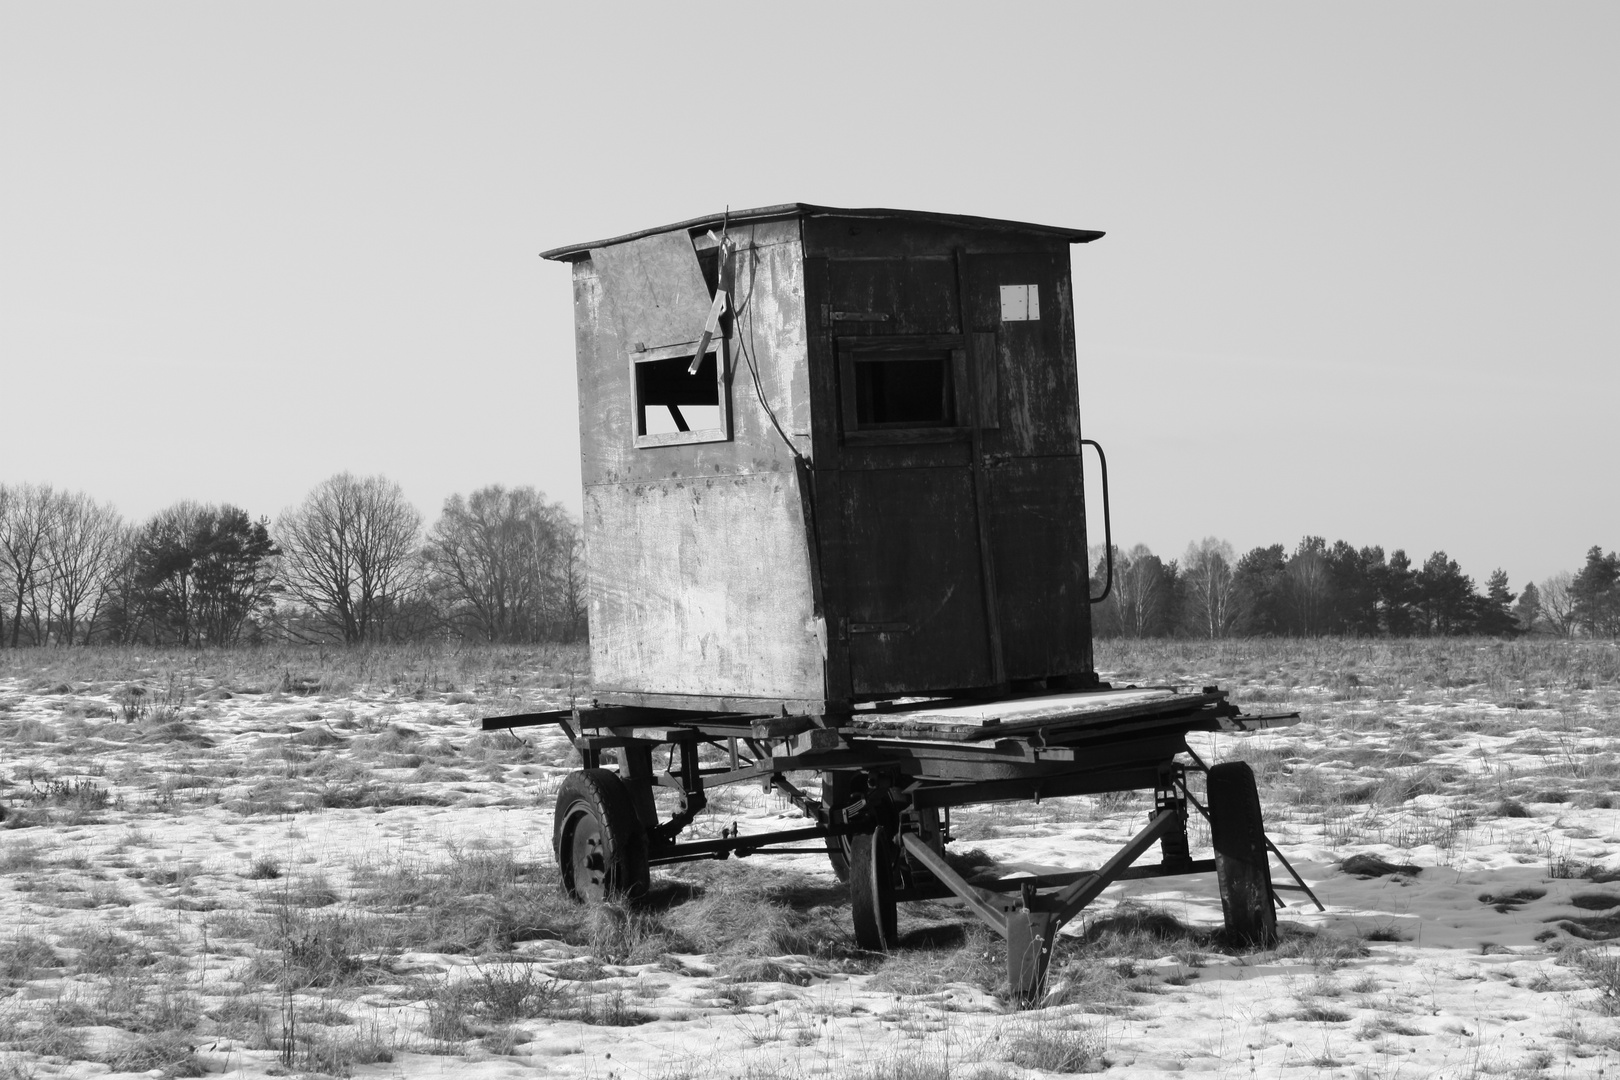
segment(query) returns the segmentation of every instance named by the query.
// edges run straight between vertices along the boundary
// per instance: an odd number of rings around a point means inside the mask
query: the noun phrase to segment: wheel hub
[[[606,898],[608,890],[608,870],[606,852],[600,823],[589,815],[582,815],[574,828],[573,845],[572,876],[575,890],[591,901],[600,901]]]

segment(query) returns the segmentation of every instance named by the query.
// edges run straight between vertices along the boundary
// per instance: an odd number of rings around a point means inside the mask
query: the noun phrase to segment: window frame
[[[634,448],[643,448],[723,442],[730,441],[733,435],[729,393],[727,338],[717,334],[710,342],[706,355],[714,355],[716,394],[719,412],[719,426],[691,430],[684,432],[668,432],[649,435],[641,433],[644,416],[638,365],[680,358],[689,360],[696,355],[696,341],[628,353],[631,403],[630,427]]]
[[[968,341],[964,334],[903,334],[874,336],[839,336],[835,340],[839,371],[842,426],[845,440],[853,442],[921,441],[950,441],[970,435],[972,417],[968,417]],[[953,419],[948,423],[916,423],[862,424],[859,419],[857,367],[859,354],[902,352],[934,351],[949,353],[948,373]]]

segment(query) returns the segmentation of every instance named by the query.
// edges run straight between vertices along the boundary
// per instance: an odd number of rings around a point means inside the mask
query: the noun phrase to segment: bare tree
[[[583,533],[576,523],[569,521],[569,532],[557,595],[560,602],[561,635],[563,641],[574,641],[581,637],[587,629],[588,602],[586,565]]]
[[[69,645],[73,644],[82,625],[84,642],[88,642],[103,607],[122,552],[123,525],[119,513],[109,504],[98,503],[86,494],[61,492],[56,498],[56,508],[48,535],[46,560],[49,570],[51,600],[60,640]]]
[[[1326,544],[1324,538],[1308,536],[1302,539],[1294,555],[1285,565],[1284,578],[1287,590],[1297,621],[1297,628],[1303,635],[1312,636],[1322,633],[1332,588],[1331,571],[1326,555]]]
[[[1144,544],[1136,544],[1127,552],[1115,552],[1114,595],[1121,633],[1129,637],[1144,637],[1153,632],[1165,599],[1163,563]]]
[[[421,514],[406,500],[399,485],[381,476],[357,478],[345,471],[319,484],[298,507],[285,511],[275,526],[287,591],[297,601],[307,606],[326,628],[350,644],[384,639],[389,610],[410,598],[418,583],[417,546],[422,524]]]
[[[109,579],[104,618],[107,638],[116,643],[127,644],[145,640],[155,631],[156,615],[151,594],[142,585],[138,551],[145,528],[126,523],[121,527],[117,545],[117,555]]]
[[[1573,590],[1574,576],[1570,571],[1561,571],[1544,580],[1539,587],[1539,612],[1548,629],[1558,637],[1571,637],[1576,627],[1576,597]]]
[[[11,489],[7,485],[0,484],[0,542],[3,542],[7,532],[13,497]],[[0,557],[0,600],[11,595],[12,590],[9,563],[6,559]],[[7,621],[4,604],[0,602],[0,647],[6,640],[5,628]]]
[[[1197,543],[1190,543],[1182,563],[1181,576],[1186,583],[1188,608],[1200,631],[1211,638],[1223,638],[1230,632],[1238,616],[1238,602],[1234,575],[1235,553],[1228,542],[1210,536]]]
[[[446,609],[446,616],[463,630],[487,641],[534,641],[550,635],[554,612],[559,608],[558,585],[564,572],[572,525],[560,504],[548,504],[532,486],[508,490],[495,484],[478,490],[465,499],[458,494],[445,501],[442,515],[430,531],[423,554],[432,589]]]
[[[34,643],[39,643],[41,635],[40,592],[48,589],[47,548],[55,507],[52,488],[48,485],[23,484],[7,490],[0,503],[5,509],[0,518],[0,572],[4,577],[7,591],[3,601],[11,608],[11,647],[19,647],[24,614],[28,612]]]

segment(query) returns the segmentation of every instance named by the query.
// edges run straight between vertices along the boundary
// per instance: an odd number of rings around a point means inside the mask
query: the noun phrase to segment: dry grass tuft
[[[356,867],[357,902],[365,909],[387,914],[387,940],[392,947],[438,952],[484,954],[510,951],[517,943],[545,938],[581,943],[589,937],[581,908],[563,895],[555,867],[521,863],[509,849],[451,848],[446,859],[436,862],[416,862],[404,859]]]
[[[8,940],[0,942],[0,978],[10,983],[21,983],[35,978],[37,970],[60,967],[60,961],[50,944],[26,930],[19,930]]]
[[[690,889],[690,899],[671,904],[661,915],[661,923],[679,946],[665,951],[709,953],[725,957],[761,957],[800,955],[842,960],[859,954],[850,934],[846,890],[821,878],[765,865],[747,866],[723,862],[684,867],[682,877]]]
[[[428,1019],[424,1034],[441,1043],[458,1043],[479,1037],[510,1041],[509,1026],[513,1021],[538,1019],[569,1020],[596,1026],[637,1026],[655,1018],[633,1006],[626,991],[620,987],[595,988],[587,984],[559,981],[532,965],[511,964],[476,968],[474,977],[454,979],[447,976],[433,984],[426,995]]]
[[[100,1059],[115,1072],[151,1072],[166,1077],[201,1077],[207,1075],[206,1065],[195,1055],[194,1041],[181,1032],[169,1031],[137,1036],[133,1041]]]
[[[1028,1018],[1017,1023],[1002,1041],[1007,1059],[1015,1066],[1043,1073],[1071,1074],[1101,1072],[1107,1068],[1104,1040],[1094,1028],[1085,1024],[1072,1026],[1053,1019],[1050,1015],[1032,1014]]]

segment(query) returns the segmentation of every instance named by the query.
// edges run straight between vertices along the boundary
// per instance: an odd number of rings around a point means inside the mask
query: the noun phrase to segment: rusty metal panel
[[[595,686],[605,692],[682,694],[747,698],[819,698],[824,695],[823,646],[825,631],[814,615],[800,495],[792,472],[592,486],[585,491],[585,519],[590,598],[591,651]]]
[[[633,344],[621,330],[609,294],[612,285],[598,271],[599,256],[574,263],[582,467],[584,485],[733,472],[792,470],[793,457],[758,400],[761,390],[782,428],[803,455],[811,456],[811,397],[801,251],[795,222],[765,223],[731,231],[739,246],[734,258],[734,296],[738,313],[725,346],[724,398],[732,427],[730,441],[637,447],[633,409]],[[706,302],[702,315],[686,336],[694,341],[708,312]],[[753,386],[753,366],[759,371],[760,392]],[[658,347],[643,340],[650,352]]]
[[[629,243],[592,250],[590,259],[602,281],[605,294],[622,340],[633,350],[638,344],[649,349],[698,339],[713,301],[690,237],[683,231],[650,236]]]
[[[971,474],[966,468],[913,468],[845,471],[842,476],[844,505],[843,620],[838,629],[847,642],[853,692],[858,695],[910,692],[986,685],[991,677]]]
[[[607,308],[602,282],[591,260],[573,263],[582,483],[587,489],[594,484],[627,479],[627,457],[633,446],[632,397],[623,359],[626,352]]]
[[[575,265],[582,447],[593,669],[602,693],[689,696],[694,700],[825,699],[825,625],[814,609],[805,516],[789,442],[810,453],[810,404],[801,256],[796,222],[762,222],[732,231],[735,317],[728,327],[723,387],[731,418],[731,439],[721,442],[636,445],[631,356],[697,339],[711,302],[690,237],[683,230],[594,251]]]
[[[1012,459],[988,470],[992,511],[991,544],[996,570],[1002,640],[1007,674],[1012,680],[1078,674],[1092,670],[1089,587],[1081,464],[1080,457]]]
[[[734,301],[737,313],[731,335],[738,345],[735,384],[742,391],[735,396],[739,411],[737,439],[750,446],[778,443],[779,438],[750,383],[753,374],[745,367],[751,357],[757,366],[764,397],[781,426],[801,454],[811,456],[811,406],[807,319],[802,251],[796,222],[775,222],[731,230],[739,248],[734,258]],[[774,453],[787,454],[785,448],[776,444]]]

